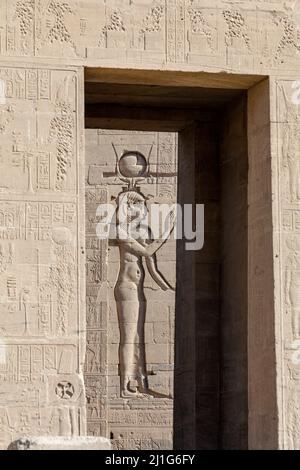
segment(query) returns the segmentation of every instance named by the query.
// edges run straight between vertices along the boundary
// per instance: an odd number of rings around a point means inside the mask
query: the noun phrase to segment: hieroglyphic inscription
[[[299,7],[297,2],[285,2],[281,0],[264,0],[236,2],[200,0],[111,0],[97,0],[97,7],[94,2],[79,2],[75,0],[2,0],[0,7],[0,54],[4,56],[23,56],[79,58],[83,65],[86,59],[115,60],[117,66],[119,60],[118,49],[125,51],[121,58],[124,63],[139,60],[146,63],[150,58],[151,62],[184,63],[214,64],[221,67],[225,65],[240,66],[233,62],[236,55],[242,52],[246,57],[246,63],[267,68],[271,65],[279,69],[286,64],[299,64],[298,54],[294,54],[299,50]],[[229,58],[224,57],[225,48],[230,48]]]
[[[0,371],[0,445],[3,449],[15,438],[21,435],[77,435],[85,432],[85,398],[81,376],[78,343],[81,333],[79,327],[79,296],[81,271],[78,255],[78,211],[76,193],[78,186],[76,178],[77,173],[76,90],[76,70],[69,71],[47,68],[17,66],[0,68],[4,94],[0,112],[0,131],[2,136],[0,158],[0,337],[1,350]],[[30,42],[26,27],[32,26],[31,10],[32,2],[18,1],[18,18],[22,23],[22,34],[29,50]]]
[[[99,240],[96,236],[96,228],[98,221],[96,214],[97,208],[99,204],[106,204],[108,201],[108,194],[106,188],[87,188],[86,193],[86,215],[87,219],[86,230],[86,257],[87,305],[87,342],[85,364],[85,377],[87,404],[87,430],[89,435],[98,436],[108,436],[108,422],[107,415],[108,411],[107,398],[107,389],[108,377],[107,372],[108,318],[108,305],[106,294],[99,296],[99,290],[104,289],[107,281],[107,256],[108,244],[107,240]]]
[[[282,319],[281,340],[284,345],[284,370],[282,376],[284,382],[283,391],[283,412],[287,418],[287,424],[284,434],[284,446],[291,449],[299,446],[299,424],[297,414],[299,407],[299,377],[298,366],[293,357],[295,346],[300,336],[300,299],[299,295],[300,277],[300,266],[299,262],[300,246],[299,222],[300,218],[300,191],[299,178],[300,174],[299,159],[299,148],[297,136],[299,131],[300,116],[299,105],[294,100],[293,81],[277,81],[277,94],[278,100],[277,113],[279,187],[280,213],[281,217],[280,224],[280,244],[281,288],[282,292],[281,301],[281,311]]]

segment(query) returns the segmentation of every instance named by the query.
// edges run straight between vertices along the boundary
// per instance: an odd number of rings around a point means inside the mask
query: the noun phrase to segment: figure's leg
[[[245,42],[248,49],[250,50],[250,39],[247,33],[242,33],[242,36]]]
[[[136,342],[138,351],[138,376],[139,388],[141,392],[147,393],[148,388],[148,384],[146,364],[145,343],[145,325],[146,305],[146,301],[144,300],[140,302],[138,325],[137,326]]]
[[[134,377],[134,361],[135,341],[139,308],[139,302],[127,300],[125,301],[118,301],[117,306],[119,321],[120,337],[119,352],[120,374],[121,394],[123,397],[127,397],[136,395],[135,391],[129,389],[129,383]]]

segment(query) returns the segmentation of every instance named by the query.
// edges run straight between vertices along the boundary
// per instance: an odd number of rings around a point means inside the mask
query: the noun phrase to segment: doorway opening
[[[249,90],[256,87],[263,77],[189,73],[87,68],[85,74],[86,185],[87,319],[87,356],[85,370],[88,434],[114,436],[113,443],[116,448],[135,449],[190,449],[247,448],[249,437],[249,370],[252,360],[249,356],[249,209]],[[146,335],[141,341],[146,351],[146,374],[152,396],[138,396],[141,387],[137,376],[132,376],[125,386],[133,396],[122,395],[122,369],[131,352],[126,346],[123,361],[120,357],[120,334],[126,335],[135,322],[122,333],[122,314],[131,316],[137,302],[141,304],[142,297],[137,297],[128,313],[122,292],[115,294],[122,262],[119,247],[95,236],[98,219],[95,215],[99,204],[117,204],[125,190],[118,165],[125,155],[138,172],[144,172],[142,156],[151,169],[136,191],[158,203],[177,202],[182,207],[186,204],[204,204],[205,216],[204,228],[205,242],[201,251],[186,250],[186,239],[167,242],[157,254],[157,264],[163,277],[171,287],[176,285],[176,293],[160,293],[151,275],[143,280],[147,307],[143,327],[137,336]],[[133,363],[139,363],[135,351]]]

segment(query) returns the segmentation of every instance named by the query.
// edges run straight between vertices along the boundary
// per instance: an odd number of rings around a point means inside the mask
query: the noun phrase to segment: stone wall
[[[40,67],[29,68],[21,66],[1,67],[1,79],[5,84],[5,93],[2,97],[1,112],[1,158],[0,195],[1,309],[0,313],[1,333],[1,355],[0,376],[1,384],[0,423],[1,447],[6,447],[11,440],[22,435],[41,434],[77,435],[84,433],[86,428],[84,384],[82,378],[82,365],[84,357],[85,304],[83,286],[84,260],[81,252],[83,219],[79,199],[80,177],[79,160],[80,137],[79,124],[78,77],[76,69],[60,69]]]
[[[261,73],[265,70],[297,70],[299,45],[298,41],[300,10],[298,3],[293,0],[286,1],[278,0],[253,0],[234,1],[229,4],[223,0],[207,1],[201,0],[100,0],[2,0],[0,11],[0,51],[2,56],[16,57],[59,58],[112,66],[127,64],[137,67],[139,63],[144,62],[148,68],[168,63],[170,68],[174,64],[186,64],[194,68],[202,67]]]
[[[248,164],[247,151],[247,100],[242,96],[224,110],[220,136],[221,212],[221,296],[221,377],[220,381],[221,397],[221,406],[222,448],[229,449],[245,449],[248,445],[248,317],[249,312],[247,299],[248,291],[248,237],[247,230],[248,226],[247,213]]]
[[[87,418],[88,434],[108,435],[116,448],[137,449],[172,448],[173,410],[174,337],[175,293],[171,291],[162,291],[151,277],[145,265],[144,291],[147,303],[145,325],[145,342],[146,358],[150,395],[140,398],[123,399],[121,395],[119,346],[120,340],[119,325],[114,291],[120,267],[120,256],[118,246],[113,241],[99,240],[96,235],[96,227],[99,220],[95,217],[98,204],[110,202],[116,207],[116,199],[126,186],[126,182],[122,181],[116,172],[116,153],[120,159],[125,150],[137,151],[149,158],[149,169],[152,177],[140,182],[140,192],[149,199],[149,204],[162,203],[168,204],[176,203],[177,197],[177,137],[175,133],[160,133],[98,130],[88,129],[86,133],[86,245],[87,267],[87,348],[88,352],[85,373],[86,392],[88,397]],[[169,240],[157,254],[157,266],[172,287],[176,286],[176,250],[175,241]],[[95,317],[102,318],[96,335]],[[161,176],[154,176],[159,172]],[[171,172],[175,176],[168,176]],[[97,358],[95,362],[94,352]]]
[[[2,135],[0,154],[0,224],[1,350],[0,441],[3,448],[19,434],[72,435],[85,433],[85,401],[82,378],[85,349],[85,289],[84,166],[83,77],[84,67],[100,67],[108,69],[137,69],[185,72],[185,86],[193,86],[204,72],[210,72],[208,88],[220,88],[220,72],[227,72],[222,75],[224,88],[247,88],[239,74],[247,74],[264,83],[249,90],[248,129],[249,140],[248,237],[249,258],[248,267],[248,329],[249,447],[299,448],[299,424],[298,322],[299,318],[298,279],[299,226],[298,149],[297,139],[299,119],[298,88],[300,53],[300,6],[295,0],[215,1],[170,0],[166,1],[138,0],[91,1],[69,0],[2,0],[0,7],[0,83],[1,99],[0,130]],[[97,324],[96,335],[88,334],[89,345],[105,331],[106,324]],[[168,85],[178,86],[178,75],[174,74]],[[98,417],[94,433],[107,432],[106,428],[98,427]],[[143,79],[151,86],[151,72]],[[193,367],[186,374],[190,378],[194,372]],[[98,388],[92,377],[90,386]],[[193,355],[192,345],[186,349]],[[105,298],[101,308],[106,309]]]
[[[196,447],[202,449],[214,449],[219,447],[219,441],[221,433],[220,381],[221,327],[221,266],[220,249],[221,235],[223,231],[221,224],[221,209],[220,205],[221,181],[219,142],[220,137],[219,133],[220,121],[216,119],[211,122],[197,124],[195,131],[195,201],[199,204],[204,204],[205,217],[204,234],[205,241],[203,249],[194,253],[196,266],[195,281],[195,324],[196,338],[195,345],[196,363],[195,368],[196,386],[195,403],[196,426]]]

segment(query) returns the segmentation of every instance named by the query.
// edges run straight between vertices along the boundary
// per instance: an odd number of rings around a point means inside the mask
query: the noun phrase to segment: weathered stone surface
[[[9,443],[21,433],[28,434],[76,436],[86,432],[85,394],[82,374],[84,357],[85,299],[81,296],[84,271],[84,258],[79,247],[83,245],[82,232],[83,221],[79,214],[79,147],[80,135],[75,118],[80,112],[78,101],[78,82],[80,74],[76,68],[71,69],[39,66],[30,67],[19,64],[15,66],[1,67],[0,75],[5,88],[1,106],[2,138],[2,147],[0,186],[1,290],[0,330],[1,352],[0,377],[1,383],[0,424],[0,446],[6,448]]]
[[[97,390],[94,386],[94,396],[98,395],[98,400],[88,398],[87,417],[88,429],[97,423],[102,423],[106,436],[112,436],[114,448],[119,448],[125,434],[128,434],[127,444],[128,448],[144,447],[147,440],[147,448],[152,448],[161,424],[154,426],[155,413],[154,409],[159,408],[159,413],[166,413],[169,423],[163,422],[165,434],[172,435],[172,406],[173,386],[170,373],[166,373],[164,369],[166,365],[172,367],[174,360],[173,348],[174,338],[174,315],[175,293],[161,290],[153,280],[145,266],[145,278],[142,285],[146,301],[144,323],[128,321],[122,310],[126,305],[119,302],[115,286],[120,276],[120,256],[117,244],[103,246],[103,256],[99,258],[95,249],[100,245],[96,235],[96,224],[95,215],[98,204],[115,200],[128,183],[116,173],[116,158],[120,161],[125,150],[132,149],[150,157],[148,161],[149,168],[153,175],[152,180],[139,178],[139,189],[130,191],[134,196],[147,195],[148,200],[176,203],[176,177],[177,157],[176,138],[175,134],[110,131],[87,129],[86,134],[86,193],[87,291],[88,304],[87,317],[88,329],[87,333],[88,351],[92,345],[89,339],[91,333],[95,334],[97,328],[94,323],[95,309],[99,309],[99,301],[88,294],[92,289],[101,290],[101,297],[107,301],[101,301],[102,315],[102,325],[100,325],[102,352],[100,356],[99,370],[92,368],[86,362],[85,379],[87,384],[102,376],[101,386]],[[131,377],[136,393],[129,391],[132,387],[129,380],[124,386],[124,378],[135,364],[123,359],[122,347],[130,355],[129,347],[126,343],[122,346],[123,335],[131,333],[145,338],[137,345],[138,368],[143,369],[144,379],[148,381],[149,394],[147,398],[147,387],[142,390],[139,383],[140,376]],[[170,241],[157,254],[157,264],[167,280],[175,285],[176,245]],[[116,374],[108,374],[107,367],[117,365]],[[157,398],[157,405],[151,394],[164,397],[164,400]],[[130,311],[134,310],[134,299],[129,302]],[[138,398],[139,390],[146,394],[144,399]],[[143,428],[143,438],[138,436],[138,428]],[[140,300],[137,296],[135,303],[139,310]],[[117,422],[112,418],[119,413]],[[152,311],[156,311],[156,317],[152,316]],[[116,436],[116,425],[120,436]],[[98,406],[101,399],[101,412]],[[89,386],[88,397],[92,390]],[[158,171],[160,176],[154,177]],[[126,407],[126,412],[121,409]]]
[[[3,0],[0,7],[1,55],[8,57],[66,58],[79,60],[83,63],[96,62],[100,65],[134,65],[138,62],[160,68],[162,64],[195,67],[201,65],[207,68],[213,68],[248,71],[254,69],[258,71],[272,69],[284,70],[286,66],[294,69],[299,63],[299,22],[300,12],[298,2],[278,0],[257,0],[232,1],[230,5],[224,0],[215,1],[191,0],[123,0],[119,1],[93,0],[86,1],[70,0],[61,1],[55,0]]]
[[[21,438],[15,441],[9,445],[8,450],[28,450],[32,451],[37,450],[72,450],[111,450],[111,444],[109,440],[105,438],[101,437],[51,437],[47,437],[39,437]]]
[[[74,437],[86,435],[111,437],[115,448],[171,448],[173,403],[174,411],[175,446],[211,448],[222,444],[227,447],[298,449],[300,445],[299,347],[300,331],[299,264],[300,246],[299,129],[300,3],[291,0],[1,0],[0,5],[0,448],[4,449],[21,435]],[[150,154],[151,171],[163,174],[141,182],[142,193],[158,202],[204,202],[206,206],[205,249],[196,254],[186,252],[181,244],[167,243],[157,254],[160,271],[177,292],[160,291],[151,275],[146,275],[142,285],[147,302],[145,325],[145,361],[140,354],[133,364],[146,365],[150,388],[163,395],[149,398],[121,398],[120,387],[121,363],[118,351],[121,338],[117,310],[124,313],[120,292],[115,294],[120,258],[120,248],[95,238],[97,204],[109,202],[120,194],[123,182],[116,178],[116,151],[120,158],[125,150]],[[87,123],[91,127],[84,137],[84,71],[86,78]],[[242,93],[247,94],[247,108],[234,114],[236,103]],[[135,395],[139,386],[131,379],[129,386]],[[124,131],[108,130],[116,121]],[[144,300],[135,297],[135,309]],[[176,384],[173,401],[173,370]],[[107,130],[96,129],[100,121]],[[235,400],[241,412],[237,416]]]

